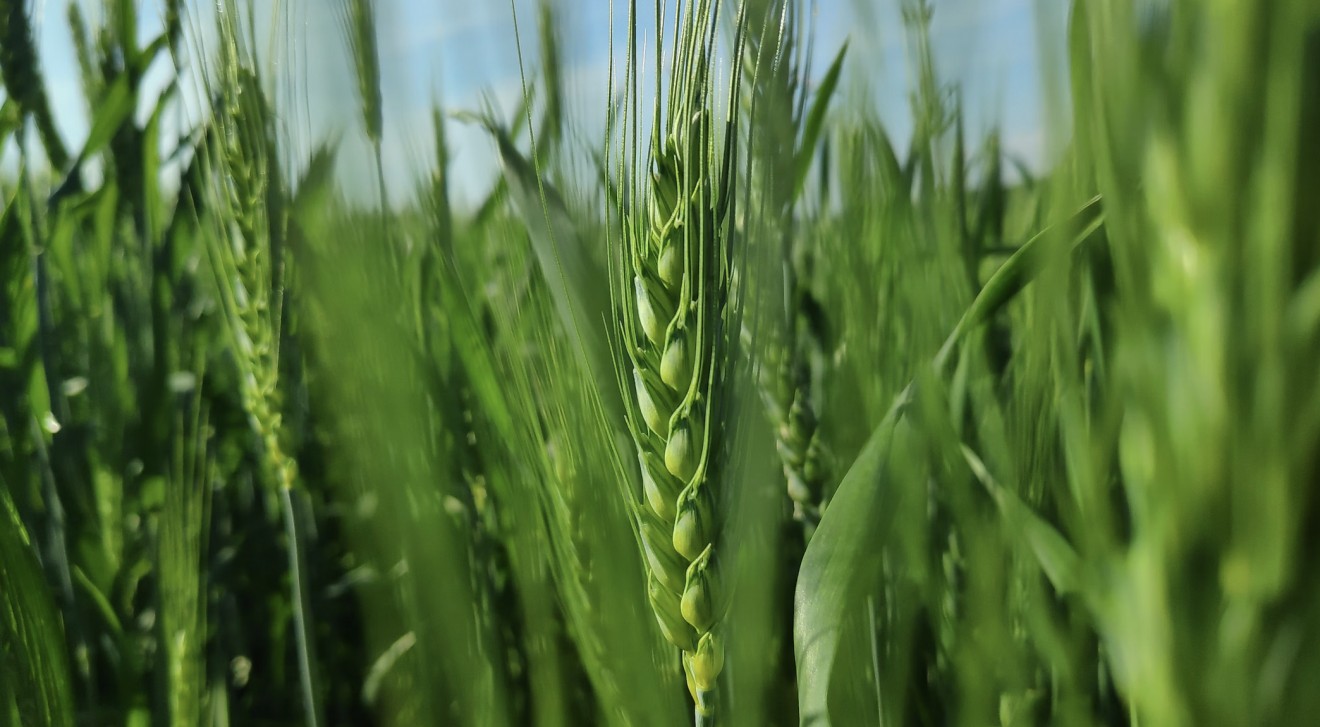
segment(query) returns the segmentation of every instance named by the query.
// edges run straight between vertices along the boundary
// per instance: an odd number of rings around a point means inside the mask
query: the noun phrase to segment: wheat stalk
[[[731,212],[736,151],[737,110],[731,102],[723,139],[716,135],[711,62],[719,0],[690,0],[677,15],[668,94],[657,89],[644,188],[619,200],[624,248],[612,284],[619,304],[617,348],[628,365],[619,380],[627,395],[628,418],[642,472],[643,503],[635,513],[648,575],[648,597],[665,637],[682,651],[682,661],[699,715],[710,715],[725,653],[718,623],[728,596],[720,571],[719,537],[725,516],[721,507],[728,427],[726,401],[738,311],[733,289]],[[619,163],[626,180],[628,168],[636,168],[637,114],[625,112]],[[630,12],[628,79],[630,103],[637,106],[636,2]],[[663,35],[662,12],[657,8],[658,35]],[[736,59],[732,87],[737,86],[738,68]],[[657,68],[664,49],[657,43]],[[741,19],[736,42],[741,46]]]
[[[156,544],[156,562],[161,581],[159,636],[165,654],[170,692],[168,709],[173,725],[198,725],[202,722],[205,687],[204,665],[206,622],[205,584],[201,574],[206,552],[214,461],[208,450],[210,423],[199,383],[186,412],[182,409],[176,414],[175,427],[178,432],[173,445],[169,477]]]
[[[212,202],[224,220],[208,239],[207,252],[241,376],[240,395],[251,425],[260,442],[267,478],[277,488],[289,546],[290,594],[306,724],[312,727],[320,723],[302,548],[295,489],[299,479],[298,467],[286,440],[279,370],[284,273],[283,262],[284,206],[278,199],[282,184],[275,156],[274,115],[237,22],[237,8],[230,2],[219,16],[219,56],[213,142],[208,144],[206,161],[217,174],[229,177]]]
[[[799,133],[807,124],[807,91],[800,82],[810,61],[801,50],[801,9],[795,0],[760,0],[748,16],[760,24],[760,31],[750,33],[745,59],[752,81],[747,106],[751,107],[754,127],[752,148],[760,173],[756,177],[758,206],[767,237],[778,241],[783,292],[768,297],[775,303],[769,325],[761,329],[770,339],[757,348],[759,389],[774,432],[795,520],[799,521],[808,540],[820,518],[824,485],[830,473],[828,450],[818,432],[818,394],[812,374],[812,363],[822,358],[823,336],[819,304],[815,301],[810,282],[811,248],[794,217],[802,168],[813,154],[814,139],[807,137],[799,145]]]

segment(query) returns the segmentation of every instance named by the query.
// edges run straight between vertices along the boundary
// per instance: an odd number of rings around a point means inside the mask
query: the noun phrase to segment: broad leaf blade
[[[903,489],[891,480],[892,452],[907,450],[913,433],[898,405],[876,427],[863,450],[841,482],[804,555],[795,592],[794,633],[800,719],[802,725],[830,725],[829,692],[847,614],[871,588],[878,574],[874,568],[878,555],[891,530]]]

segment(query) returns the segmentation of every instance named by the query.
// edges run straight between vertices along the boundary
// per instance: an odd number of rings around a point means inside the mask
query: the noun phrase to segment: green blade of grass
[[[911,447],[912,429],[903,412],[915,393],[915,384],[909,384],[896,398],[893,406],[873,431],[861,453],[842,480],[803,557],[795,599],[794,633],[801,721],[805,725],[824,725],[832,723],[829,700],[835,662],[849,609],[875,580],[874,563],[902,497],[902,479],[896,484],[894,475],[912,474],[895,468],[912,466],[915,457],[908,451],[902,457],[890,458],[896,445],[901,452]],[[971,330],[982,324],[1026,286],[1054,258],[1043,241],[1055,239],[1056,231],[1049,228],[1034,236],[994,274],[961,317],[935,357],[932,368],[941,376],[953,351]],[[1068,222],[1082,227],[1063,250],[1070,251],[1090,237],[1102,222],[1098,197],[1087,202]],[[1058,562],[1069,562],[1060,555],[1059,539],[1052,539],[1038,529],[1031,543],[1051,555],[1052,570],[1061,578]]]
[[[495,138],[513,204],[526,225],[537,260],[564,325],[579,346],[584,368],[598,381],[612,381],[610,358],[601,330],[609,310],[609,300],[603,285],[606,275],[587,254],[574,222],[561,197],[550,184],[542,179],[530,162],[517,150],[508,134],[494,124],[487,124],[487,129]]]
[[[973,450],[963,444],[961,449],[966,462],[978,480],[984,485],[999,509],[1007,532],[1015,534],[1034,555],[1041,568],[1059,594],[1070,594],[1084,589],[1084,570],[1082,560],[1060,532],[1038,515],[1012,491],[1000,485],[989,472],[987,467]]]
[[[847,617],[860,596],[869,592],[878,577],[876,560],[899,510],[898,499],[906,494],[906,484],[895,481],[895,452],[906,453],[912,443],[912,430],[900,406],[895,406],[875,429],[856,461],[846,474],[804,554],[794,600],[794,641],[797,663],[799,711],[801,725],[825,726],[833,723],[830,707],[830,693],[836,657],[839,653]]]
[[[801,143],[796,153],[792,199],[798,199],[805,184],[818,143],[824,127],[825,116],[838,85],[848,48],[846,41],[839,50],[822,80],[804,121]]]
[[[0,679],[13,687],[11,694],[13,705],[0,704],[0,719],[18,719],[13,726],[55,727],[73,724],[73,700],[70,676],[59,612],[43,578],[36,556],[5,483],[0,482]]]
[[[1068,229],[1079,229],[1070,239],[1066,248],[1050,248],[1050,244],[1060,232],[1054,227],[1047,228],[1033,236],[996,270],[961,318],[942,346],[935,359],[935,367],[942,371],[949,361],[956,346],[973,329],[986,321],[1009,301],[1051,261],[1058,255],[1075,250],[1104,224],[1100,196],[1088,200],[1065,224]]]

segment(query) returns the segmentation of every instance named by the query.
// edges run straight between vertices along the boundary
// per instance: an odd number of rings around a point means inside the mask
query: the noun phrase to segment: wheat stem
[[[316,727],[321,723],[319,702],[316,697],[314,664],[310,639],[310,618],[307,600],[307,586],[303,571],[302,541],[297,521],[293,489],[289,487],[280,487],[281,506],[288,544],[289,570],[293,584],[292,591],[292,612],[299,669],[301,695],[306,712],[305,719],[308,727]]]

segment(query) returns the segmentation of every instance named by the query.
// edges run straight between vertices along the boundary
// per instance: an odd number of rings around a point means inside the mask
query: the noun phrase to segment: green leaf
[[[128,78],[121,75],[97,103],[87,139],[79,156],[79,162],[83,161],[101,151],[133,112],[135,99]]]
[[[135,98],[127,76],[121,75],[96,103],[90,129],[86,141],[80,154],[61,184],[51,197],[52,205],[57,201],[82,191],[81,168],[85,161],[103,149],[115,135],[124,123],[130,119],[135,105]]]
[[[577,356],[593,381],[613,382],[612,362],[603,329],[609,313],[608,275],[588,254],[581,236],[562,198],[517,149],[509,135],[493,123],[485,122],[486,127],[496,140],[512,203],[527,227],[535,255],[563,325],[577,345]],[[610,409],[610,421],[621,422],[623,418],[616,394],[602,391],[601,399]]]
[[[363,681],[362,692],[362,699],[368,705],[375,707],[383,680],[394,668],[401,658],[409,652],[417,642],[416,636],[412,631],[408,631],[389,646],[374,660]]]
[[[14,687],[9,705],[0,702],[0,724],[32,726],[73,725],[73,699],[60,616],[43,577],[37,558],[6,486],[0,482],[0,679]]]
[[[472,307],[472,296],[464,295],[457,276],[445,260],[441,262],[436,271],[441,283],[437,288],[447,315],[454,347],[468,374],[468,381],[484,415],[504,443],[517,441],[517,433],[504,382],[500,381],[494,355],[481,332],[477,314]]]
[[[822,80],[805,119],[802,139],[796,155],[795,166],[795,177],[793,189],[793,200],[800,195],[808,174],[818,141],[823,129],[824,118],[830,102],[837,88],[848,46],[846,41],[836,55],[834,60]]]
[[[879,176],[885,185],[882,194],[890,199],[905,199],[911,194],[911,180],[905,167],[899,160],[889,135],[883,126],[879,124],[875,124],[867,130],[874,137],[873,142],[877,147],[879,158]]]
[[[137,47],[137,3],[132,0],[117,0],[113,7],[106,8],[111,14],[110,20],[115,32],[114,37],[120,50],[124,54],[126,66],[135,66],[140,52]]]
[[[471,549],[461,519],[451,516],[445,496],[462,488],[454,447],[443,438],[431,438],[433,416],[438,413],[450,423],[460,416],[453,403],[433,407],[429,397],[417,395],[428,387],[426,360],[418,353],[403,314],[406,304],[387,246],[378,242],[373,225],[342,222],[322,250],[307,251],[303,268],[309,288],[309,330],[325,351],[323,405],[333,413],[335,440],[345,443],[330,455],[348,488],[342,494],[355,498],[369,492],[376,505],[371,528],[360,532],[362,552],[395,552],[407,561],[407,574],[400,577],[402,613],[417,636],[416,651],[427,659],[406,659],[395,667],[407,669],[424,686],[414,695],[429,717],[419,724],[445,724],[458,714],[488,725],[509,724],[512,710],[495,645],[501,642],[493,631],[496,625],[482,614]]]
[[[313,152],[305,170],[296,187],[291,212],[292,217],[306,228],[311,228],[314,216],[323,211],[327,200],[333,189],[334,170],[337,153],[337,144],[333,142],[326,142],[319,145]]]
[[[143,211],[148,222],[148,233],[154,241],[159,238],[164,227],[167,213],[160,188],[161,155],[159,149],[162,116],[167,106],[168,94],[162,94],[153,108],[142,133],[141,148],[142,203],[147,208]]]
[[[803,557],[795,598],[794,633],[801,722],[805,725],[828,725],[830,684],[846,615],[875,580],[874,561],[891,528],[903,493],[903,476],[912,473],[895,470],[900,463],[912,463],[913,430],[902,413],[914,395],[915,385],[910,383],[899,395],[840,484]],[[1032,237],[990,279],[951,332],[934,360],[935,373],[940,376],[957,343],[1014,297],[1059,251],[1041,242],[1054,239],[1057,232],[1052,226]],[[1076,555],[1058,533],[1016,498],[1000,488],[991,492],[1012,523],[1018,526],[1060,592],[1077,586],[1068,576],[1079,572]],[[1090,200],[1067,221],[1080,229],[1062,251],[1071,251],[1091,236],[1103,222],[1098,196]],[[894,450],[906,453],[901,459],[890,459]]]
[[[1081,559],[1061,533],[1037,514],[1012,491],[1002,486],[994,479],[981,459],[968,446],[962,445],[962,453],[974,475],[986,488],[995,502],[1004,521],[1005,532],[1012,533],[1032,551],[1046,576],[1059,594],[1068,594],[1080,591],[1084,583],[1083,577],[1084,571]]]
[[[88,600],[102,620],[104,625],[115,640],[122,638],[123,630],[120,620],[108,598],[87,575],[81,567],[73,566],[72,571],[74,583]]]
[[[1095,196],[1090,199],[1063,224],[1069,229],[1076,229],[1067,247],[1050,246],[1050,242],[1062,239],[1056,225],[1049,226],[1033,236],[996,270],[964,313],[936,356],[935,367],[942,371],[956,345],[970,331],[987,320],[1009,301],[1045,267],[1059,255],[1076,249],[1101,227],[1104,219],[1100,196]]]
[[[0,139],[8,139],[19,127],[21,123],[21,115],[19,105],[12,99],[7,98],[0,107]]]
[[[169,47],[169,38],[166,32],[161,34],[153,38],[143,50],[139,53],[135,59],[135,67],[139,74],[145,73],[154,61],[158,54]],[[168,93],[162,95],[163,99]],[[176,81],[170,85],[175,85]]]
[[[894,481],[892,453],[908,451],[913,433],[900,405],[893,408],[875,429],[863,450],[842,480],[803,557],[795,593],[794,633],[800,720],[803,725],[831,725],[829,706],[830,684],[847,614],[871,588],[879,574],[875,567],[880,549],[889,536],[904,488]]]

